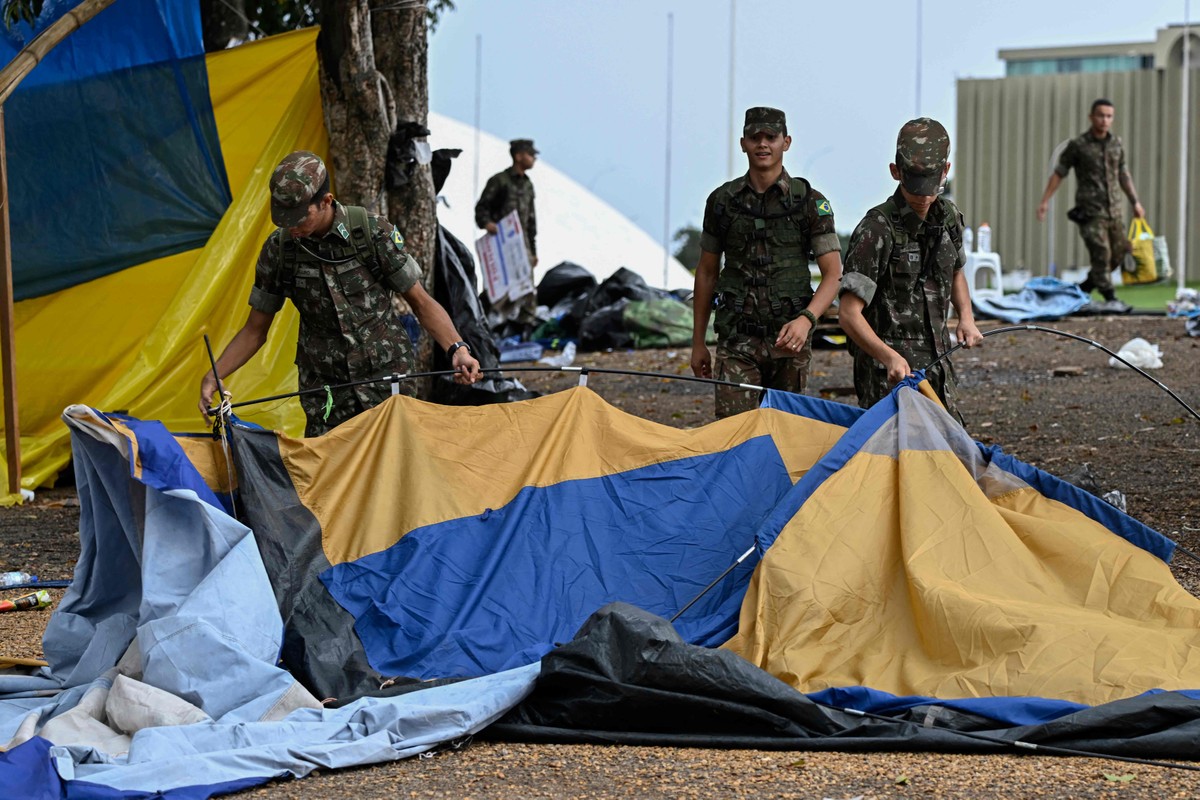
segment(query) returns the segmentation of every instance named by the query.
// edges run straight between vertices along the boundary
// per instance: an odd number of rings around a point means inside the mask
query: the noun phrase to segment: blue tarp
[[[179,0],[121,0],[96,16],[51,51],[5,103],[15,298],[20,300],[54,292],[144,262],[203,246],[220,220],[231,199],[209,95],[198,3]],[[0,37],[0,62],[9,62],[31,38],[76,4],[64,1],[47,3],[33,32],[22,24]]]
[[[1071,315],[1086,306],[1090,302],[1087,294],[1081,290],[1077,284],[1065,282],[1053,277],[1038,277],[1030,280],[1019,292],[1005,295],[1001,298],[975,298],[972,303],[979,314],[1013,323],[1056,320]]]

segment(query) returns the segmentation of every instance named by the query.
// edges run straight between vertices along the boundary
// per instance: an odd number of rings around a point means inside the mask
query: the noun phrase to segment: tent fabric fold
[[[1192,759],[1200,721],[1200,682],[1193,656],[1200,603],[1172,580],[1161,536],[1119,512],[1093,508],[1087,494],[972,440],[911,380],[867,412],[820,400],[768,392],[760,409],[691,430],[673,429],[619,412],[584,386],[531,401],[478,407],[440,407],[400,395],[313,440],[231,423],[228,441],[170,432],[161,424],[76,406],[68,409],[81,503],[81,554],[73,585],[52,618],[43,643],[49,666],[15,665],[0,673],[0,785],[76,796],[211,796],[282,776],[407,757],[475,734],[522,740],[805,749],[999,752],[1018,741],[1113,755]],[[748,550],[754,554],[672,623],[666,621]]]
[[[800,481],[758,536],[765,555],[747,593],[737,636],[726,646],[803,691],[863,685],[894,694],[959,699],[996,695],[1037,697],[1094,705],[1154,689],[1189,689],[1200,685],[1200,602],[1175,582],[1163,558],[1171,554],[1161,536],[1110,507],[1102,512],[1086,493],[1057,481],[1052,497],[1022,477],[1037,478],[1033,468],[987,455],[938,404],[904,385],[858,420],[823,460]]]

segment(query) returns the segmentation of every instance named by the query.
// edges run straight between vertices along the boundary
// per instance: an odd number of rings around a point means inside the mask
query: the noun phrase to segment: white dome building
[[[653,287],[663,288],[664,252],[662,246],[619,212],[540,158],[530,174],[535,186],[538,229],[537,245],[540,262],[534,273],[535,284],[548,268],[570,260],[591,271],[600,282],[623,266],[635,272]],[[428,125],[432,132],[429,138],[432,148],[461,148],[463,153],[456,161],[441,193],[448,206],[439,204],[438,211],[439,221],[455,236],[471,247],[482,232],[474,223],[473,171],[474,167],[475,128],[439,114],[430,113]],[[481,190],[488,177],[510,166],[509,143],[485,132],[479,131],[479,176]],[[676,258],[670,257],[666,267],[667,289],[692,289],[693,276]]]

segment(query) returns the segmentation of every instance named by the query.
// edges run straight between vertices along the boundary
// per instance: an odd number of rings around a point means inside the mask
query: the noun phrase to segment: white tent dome
[[[536,193],[539,265],[534,272],[535,284],[548,268],[568,260],[586,268],[602,281],[623,266],[637,273],[652,287],[664,287],[664,252],[662,246],[623,215],[540,157],[530,174]],[[473,127],[441,115],[430,113],[428,126],[431,130],[430,143],[435,148],[461,148],[464,152],[455,162],[441,195],[449,206],[438,205],[439,221],[455,236],[471,247],[482,232],[474,223],[473,179],[475,131]],[[479,135],[480,191],[488,177],[512,165],[508,142],[482,131]],[[694,279],[679,261],[671,256],[666,265],[667,289],[691,289]]]

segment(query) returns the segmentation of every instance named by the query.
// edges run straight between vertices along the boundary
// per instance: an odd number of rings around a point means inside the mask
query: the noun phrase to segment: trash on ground
[[[1157,345],[1153,345],[1144,339],[1137,337],[1124,344],[1118,352],[1118,356],[1130,365],[1143,369],[1157,369],[1163,366],[1161,350]],[[1127,364],[1123,363],[1116,358],[1110,357],[1109,366],[1119,368],[1128,368]]]
[[[12,611],[30,610],[48,607],[52,601],[49,592],[45,590],[38,590],[11,600],[0,600],[0,613]]]
[[[560,354],[553,356],[549,356],[538,359],[537,363],[554,367],[564,367],[569,366],[573,363],[576,353],[576,345],[574,341],[566,343]]]

